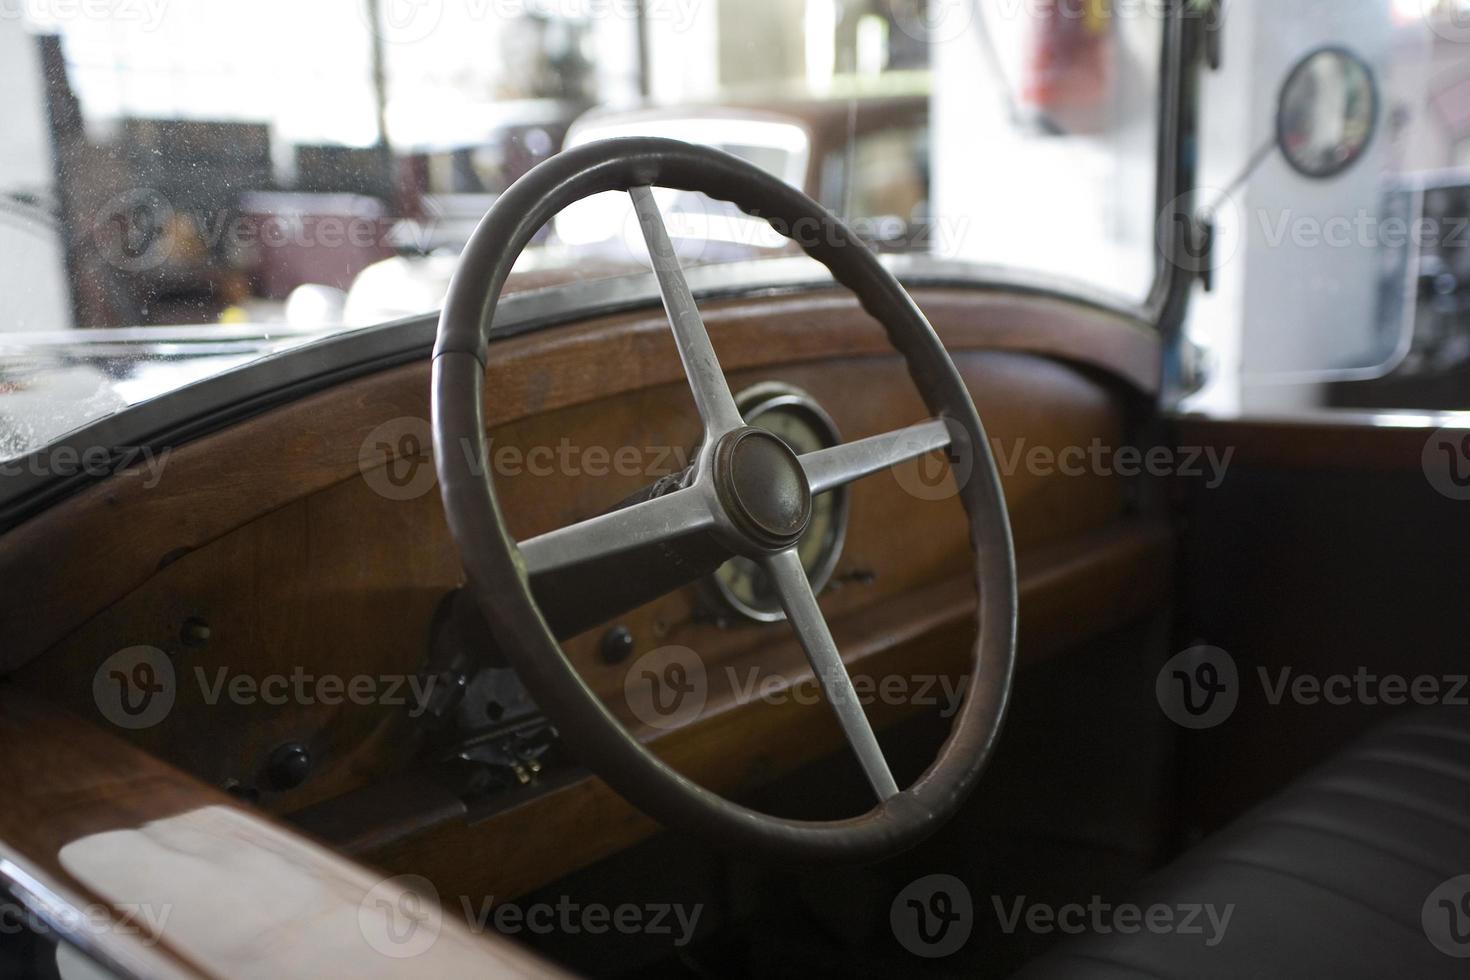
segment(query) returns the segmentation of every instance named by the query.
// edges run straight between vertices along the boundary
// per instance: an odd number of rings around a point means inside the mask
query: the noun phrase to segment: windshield
[[[239,365],[331,334],[437,310],[465,240],[495,198],[528,169],[565,148],[610,136],[660,135],[709,144],[740,156],[810,194],[898,263],[943,263],[950,277],[1044,276],[1136,306],[1149,294],[1159,263],[1152,243],[1163,4],[1005,0],[286,0],[0,0],[0,72],[7,82],[0,167],[0,459],[31,450],[85,423]],[[565,282],[646,274],[643,247],[624,194],[581,201],[545,228],[523,255],[508,289],[553,288]],[[658,200],[684,262],[711,266],[790,258],[794,249],[764,225],[696,194],[659,192]]]

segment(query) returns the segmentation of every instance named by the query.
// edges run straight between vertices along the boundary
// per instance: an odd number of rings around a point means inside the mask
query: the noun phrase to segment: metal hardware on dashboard
[[[476,660],[489,657],[493,641],[489,630],[473,601],[461,588],[446,595],[437,608],[431,621],[428,660],[421,673],[427,680],[428,702],[421,716],[425,726],[435,731],[449,728],[467,691],[470,675],[476,668]]]
[[[265,780],[271,789],[281,791],[293,789],[304,783],[310,773],[312,763],[311,756],[307,748],[299,742],[288,742],[274,749],[267,760],[264,774]]]
[[[207,645],[212,637],[212,630],[208,623],[201,618],[192,616],[185,620],[181,627],[179,637],[181,644],[190,647],[201,647]]]
[[[225,780],[222,786],[225,792],[242,801],[251,804],[255,804],[259,802],[260,795],[258,789],[252,786],[248,786],[232,777]]]
[[[434,741],[465,739],[479,735],[488,725],[501,726],[540,716],[540,710],[500,653],[490,629],[469,593],[459,588],[443,598],[431,625],[430,654],[422,673],[433,681],[427,710],[421,716],[438,737]]]
[[[1181,337],[1176,349],[1177,380],[1178,398],[1196,393],[1204,387],[1209,379],[1212,358],[1210,352],[1196,342],[1186,337]]]
[[[1224,0],[1199,0],[1194,4],[1202,18],[1204,37],[1204,51],[1206,63],[1211,70],[1218,72],[1223,68]]]
[[[488,735],[461,748],[457,758],[473,766],[469,775],[466,796],[474,798],[488,796],[534,783],[543,772],[553,768],[563,761],[559,735],[554,726],[543,718],[538,717],[511,729]]]
[[[841,439],[834,421],[810,394],[785,383],[762,382],[734,396],[746,424],[773,434],[799,456],[841,444]],[[709,617],[722,626],[739,619],[773,623],[786,618],[772,584],[761,563],[739,556],[722,564],[708,580],[705,588],[712,608]],[[841,554],[848,516],[848,494],[844,487],[814,496],[809,502],[810,514],[797,549],[814,591],[819,592],[829,583]]]
[[[636,644],[632,632],[625,626],[620,624],[611,628],[603,635],[600,645],[600,651],[603,662],[613,666],[624,661],[633,653]]]
[[[459,588],[443,598],[431,624],[430,653],[422,673],[433,681],[428,705],[420,719],[428,737],[425,753],[451,766],[457,793],[468,802],[534,783],[543,772],[561,763],[559,736],[500,652],[491,631],[470,594]],[[615,627],[604,640],[604,653],[624,643],[631,652],[633,635],[623,627]],[[615,637],[619,629],[627,636],[625,641]]]

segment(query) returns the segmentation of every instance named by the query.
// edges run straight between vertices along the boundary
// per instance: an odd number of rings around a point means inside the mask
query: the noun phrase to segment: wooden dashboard
[[[265,677],[410,678],[424,666],[435,611],[462,578],[429,465],[427,361],[345,383],[172,450],[157,484],[126,472],[66,500],[0,539],[0,674],[210,784],[245,795],[276,814],[300,814],[314,832],[389,870],[422,873],[443,887],[516,894],[626,846],[655,828],[596,779],[568,769],[477,809],[415,778],[416,726],[399,705],[266,697]],[[1123,317],[1053,299],[978,291],[932,290],[915,292],[968,382],[999,458],[1019,555],[1022,661],[1050,655],[1155,610],[1167,595],[1171,542],[1165,524],[1141,511],[1126,480],[1096,473],[1068,476],[1036,461],[1067,447],[1128,445],[1152,398],[1160,355],[1155,337]],[[493,345],[485,408],[493,447],[509,447],[518,467],[495,475],[503,509],[521,538],[600,512],[639,489],[693,448],[699,432],[671,338],[660,311],[605,317],[507,339]],[[616,713],[667,761],[714,789],[737,793],[838,748],[841,738],[825,704],[740,698],[727,678],[765,676],[787,685],[811,682],[804,658],[784,625],[714,620],[698,590],[690,587],[620,617],[633,639],[633,657],[612,664],[603,656],[601,627],[568,641],[565,651]],[[961,675],[966,667],[974,604],[963,510],[955,498],[920,499],[887,473],[855,485],[843,554],[821,604],[854,675]],[[927,415],[897,355],[848,294],[829,291],[709,303],[704,316],[734,390],[772,379],[803,389],[831,415],[845,440],[917,422]],[[671,729],[645,726],[623,692],[625,676],[640,654],[670,644],[691,648],[712,668],[709,698],[698,719]],[[93,684],[108,657],[137,645],[163,651],[176,677],[173,707],[152,727],[120,731],[101,715]],[[274,790],[260,778],[273,750],[290,742],[310,749],[310,776],[293,789]],[[874,704],[869,713],[880,727],[913,713],[914,706]],[[576,462],[532,466],[537,451]],[[229,694],[240,677],[253,697]]]

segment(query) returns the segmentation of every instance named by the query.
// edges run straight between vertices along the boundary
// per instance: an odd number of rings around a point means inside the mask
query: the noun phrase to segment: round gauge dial
[[[841,440],[831,419],[809,395],[791,386],[767,382],[740,393],[735,399],[747,424],[774,433],[799,456],[838,444]],[[796,548],[814,591],[820,592],[831,576],[839,558],[847,519],[848,499],[845,487],[814,497],[811,519]],[[713,586],[722,604],[741,616],[764,623],[784,619],[785,615],[771,581],[764,568],[750,558],[736,557],[723,564],[713,575]]]

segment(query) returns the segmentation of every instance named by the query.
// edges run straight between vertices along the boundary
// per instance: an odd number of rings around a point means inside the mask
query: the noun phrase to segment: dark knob
[[[618,625],[608,630],[604,635],[601,642],[601,654],[604,661],[609,664],[619,664],[633,653],[635,642],[633,635],[626,626]]]
[[[212,631],[208,623],[199,617],[190,617],[184,621],[180,631],[180,639],[183,644],[190,647],[202,647],[209,643],[212,635]]]
[[[273,789],[284,791],[295,788],[305,781],[310,772],[311,760],[308,750],[301,743],[290,742],[277,747],[271,754],[267,762],[265,775],[267,781]]]

